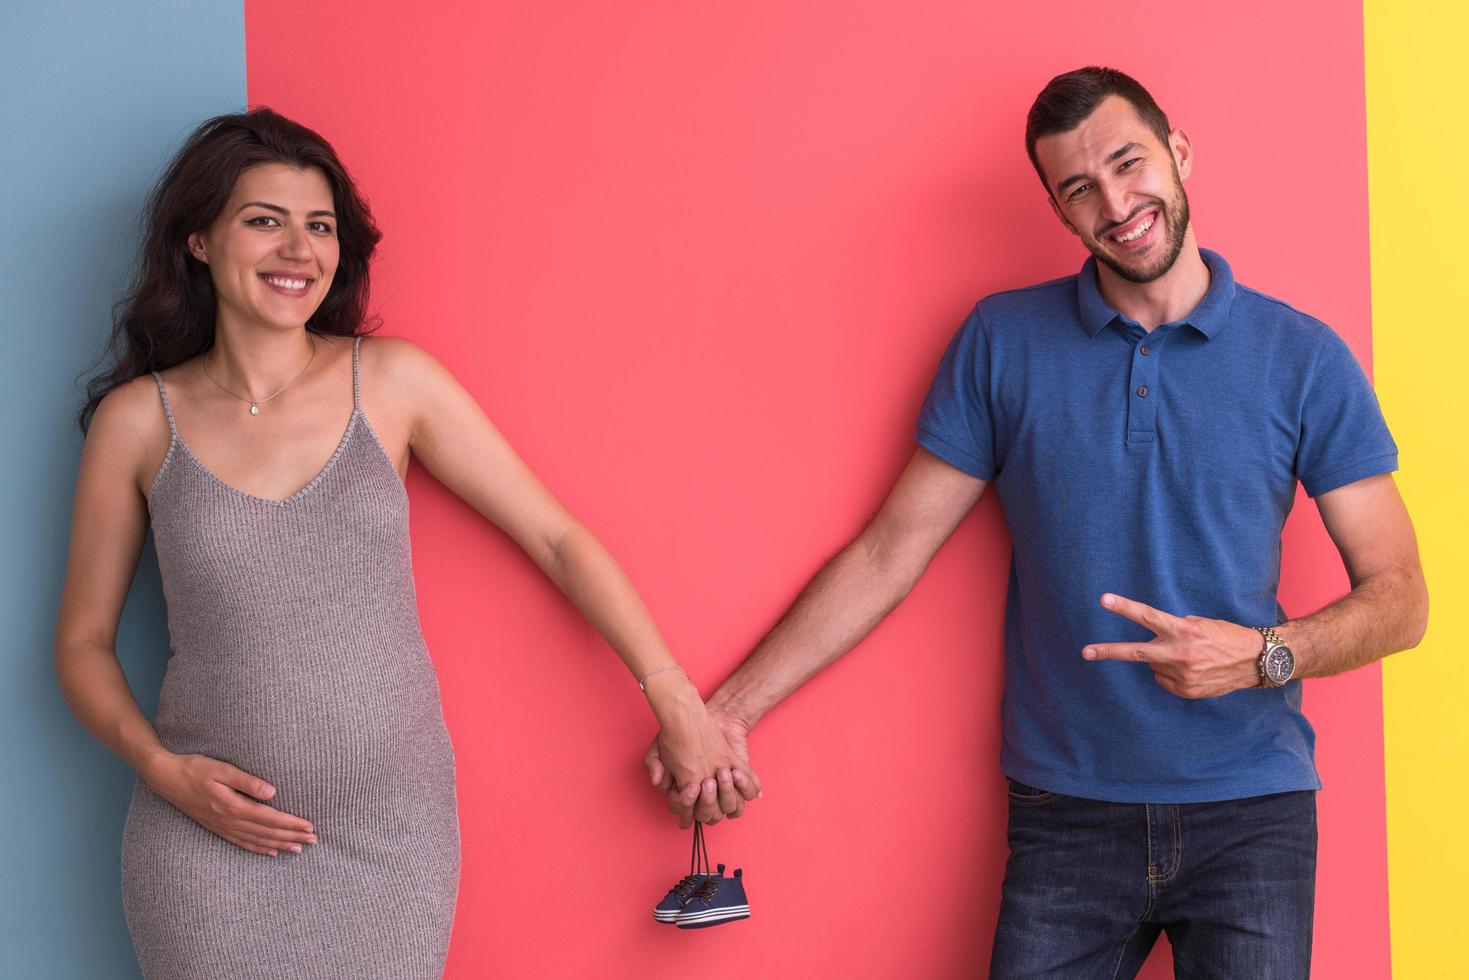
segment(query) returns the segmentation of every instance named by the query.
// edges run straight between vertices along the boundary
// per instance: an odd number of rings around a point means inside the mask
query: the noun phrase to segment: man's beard
[[[1175,164],[1174,169],[1174,190],[1173,201],[1160,204],[1160,219],[1165,218],[1168,236],[1164,244],[1163,254],[1151,263],[1140,268],[1123,265],[1101,245],[1094,246],[1090,239],[1085,243],[1094,256],[1127,281],[1140,284],[1154,281],[1169,271],[1176,261],[1181,251],[1189,224],[1190,216],[1188,201]],[[1126,225],[1126,220],[1117,226]]]

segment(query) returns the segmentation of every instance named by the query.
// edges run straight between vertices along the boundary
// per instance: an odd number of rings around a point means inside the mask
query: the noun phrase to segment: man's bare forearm
[[[917,449],[878,512],[861,534],[823,567],[802,592],[792,607],[708,702],[710,708],[748,728],[808,680],[849,651],[879,624],[910,592],[940,547],[983,494],[986,482],[960,470],[925,449]]]
[[[1313,614],[1277,627],[1277,631],[1296,655],[1298,677],[1319,677],[1341,673],[1377,661],[1392,653],[1417,646],[1426,631],[1429,599],[1421,570],[1415,563],[1412,567],[1379,574],[1362,581],[1345,596]]]
[[[860,642],[907,596],[927,565],[888,556],[869,533],[864,533],[831,559],[803,590],[791,608],[710,699],[709,706],[752,727],[773,707]]]

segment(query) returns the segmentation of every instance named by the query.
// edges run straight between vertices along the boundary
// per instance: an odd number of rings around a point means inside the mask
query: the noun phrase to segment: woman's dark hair
[[[1048,194],[1051,189],[1034,148],[1039,137],[1070,131],[1079,125],[1110,95],[1119,95],[1132,105],[1145,125],[1167,146],[1170,127],[1166,116],[1143,86],[1127,74],[1112,68],[1089,66],[1059,75],[1050,80],[1036,98],[1027,116],[1025,137],[1027,153]]]
[[[216,299],[208,267],[188,254],[187,236],[210,226],[222,212],[242,172],[253,166],[272,163],[322,171],[333,193],[340,258],[330,290],[306,326],[318,334],[349,336],[368,331],[369,262],[381,235],[366,204],[331,145],[317,133],[265,107],[208,119],[189,137],[152,189],[141,223],[141,246],[133,282],[115,307],[110,342],[99,360],[111,366],[87,381],[85,402],[78,415],[78,423],[85,434],[100,401],[109,391],[148,372],[168,368],[208,350],[214,343]]]

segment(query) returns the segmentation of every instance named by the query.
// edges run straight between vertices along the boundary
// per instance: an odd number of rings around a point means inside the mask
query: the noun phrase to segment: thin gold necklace
[[[305,367],[295,376],[269,396],[258,400],[239,395],[224,386],[210,374],[208,364],[213,348],[205,355],[204,368],[207,377],[218,387],[227,393],[249,404],[251,416],[259,416],[259,405],[269,401],[278,395],[302,376],[309,367],[314,359],[316,348],[314,338],[308,334],[308,340],[311,345],[311,354]]]

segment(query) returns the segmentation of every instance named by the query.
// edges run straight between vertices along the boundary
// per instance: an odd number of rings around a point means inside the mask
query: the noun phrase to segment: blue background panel
[[[0,836],[7,856],[0,863],[0,975],[54,980],[138,977],[120,901],[120,838],[133,772],[87,734],[63,703],[52,667],[52,642],[66,557],[72,495],[82,440],[74,422],[84,381],[106,342],[113,300],[128,279],[139,213],[151,183],[181,139],[206,116],[242,109],[246,94],[242,3],[141,0],[132,4],[8,2],[0,21],[0,179],[6,198],[0,246],[0,291],[6,368],[0,391],[0,428],[6,455],[0,483],[5,561],[0,566],[4,629],[0,652],[0,774],[6,802],[0,809]],[[168,650],[156,560],[149,541],[117,637],[119,655],[146,712],[152,713]]]

